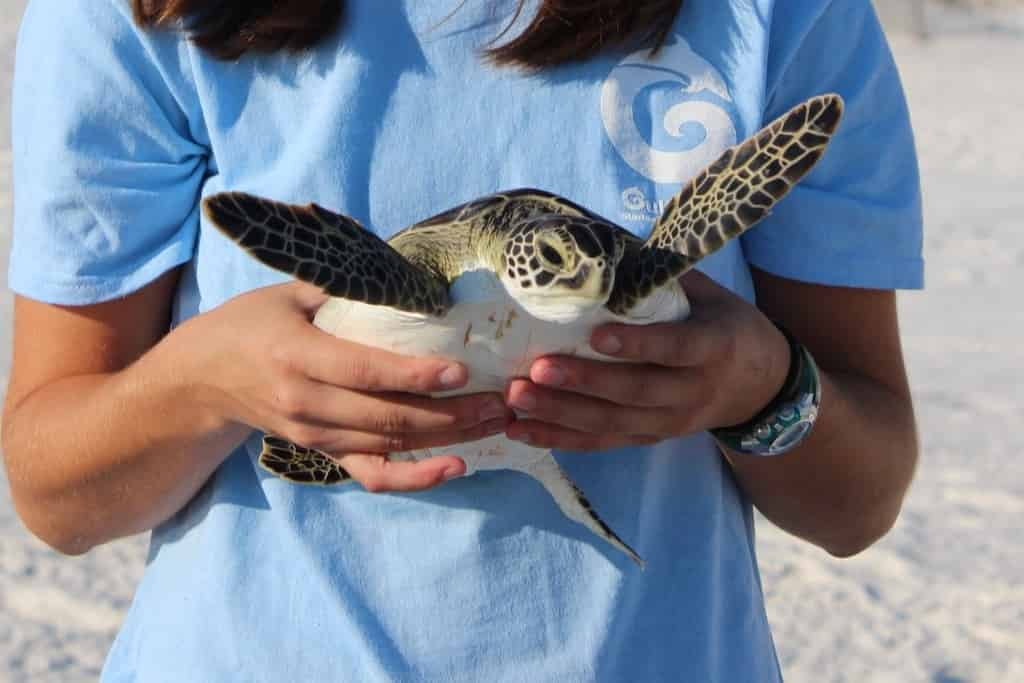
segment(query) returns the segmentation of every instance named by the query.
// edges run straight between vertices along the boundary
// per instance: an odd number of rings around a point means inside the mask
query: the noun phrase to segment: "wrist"
[[[239,422],[230,411],[224,393],[217,388],[217,375],[213,370],[214,363],[205,361],[210,346],[192,338],[192,323],[188,322],[169,333],[135,364],[125,370],[132,375],[121,377],[122,381],[132,384],[157,400],[156,405],[163,406],[169,421],[185,427],[197,437],[213,436],[237,429]]]
[[[182,489],[191,491],[200,485],[213,470],[250,435],[252,428],[226,416],[222,409],[215,409],[208,387],[197,379],[187,368],[189,357],[178,352],[170,336],[154,347],[137,363],[110,378],[119,385],[123,402],[139,413],[140,424],[144,426],[141,438],[147,450],[165,459],[165,467]],[[184,501],[175,500],[173,507]],[[173,513],[173,509],[167,507],[166,512]]]
[[[716,428],[729,429],[748,423],[779,398],[789,381],[793,366],[793,353],[787,335],[769,319],[762,316],[761,333],[750,342],[745,343],[747,360],[739,362],[746,371],[735,380],[737,386],[730,391],[734,402],[727,414],[721,416]]]
[[[774,397],[755,415],[743,423],[710,430],[711,434],[723,445],[733,451],[758,455],[780,455],[793,449],[809,434],[817,418],[821,397],[821,378],[815,362],[809,351],[784,328],[776,323],[776,328],[787,342],[789,356],[785,378]]]
[[[761,398],[755,411],[747,416],[746,420],[737,424],[743,424],[754,420],[772,406],[777,404],[792,390],[799,368],[799,354],[797,350],[796,341],[785,329],[770,319],[766,319],[770,330],[763,343],[770,360],[767,364],[768,370],[765,374],[764,390],[760,394]]]

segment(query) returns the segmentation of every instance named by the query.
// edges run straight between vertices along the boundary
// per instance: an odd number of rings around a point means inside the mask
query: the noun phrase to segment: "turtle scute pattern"
[[[678,251],[694,261],[711,253],[767,215],[773,205],[784,197],[821,157],[841,118],[843,102],[838,95],[824,95],[811,99],[796,107],[744,142],[730,149],[694,179],[667,205],[662,217],[652,230],[652,240],[647,246]]]
[[[601,291],[606,292],[611,289],[614,267],[621,255],[623,235],[629,235],[625,231],[599,218],[565,213],[545,213],[530,219],[509,230],[503,252],[503,266],[507,278],[518,283],[519,287],[525,290],[535,287],[546,287],[557,279],[559,285],[571,290],[582,287],[590,272],[591,265],[578,265],[581,260],[588,259],[593,261],[592,266],[601,270]],[[548,247],[553,242],[558,242],[564,250],[560,253]],[[544,236],[539,243],[535,237],[538,233]]]
[[[623,240],[623,251],[615,272],[614,285],[605,307],[616,314],[628,316],[633,307],[653,292],[667,284],[669,280],[684,272],[695,262],[684,255],[670,249],[645,247],[641,241],[627,238]]]
[[[720,158],[700,173],[670,200],[642,249],[630,248],[618,266],[616,285],[607,308],[618,313],[627,313],[631,307],[672,278],[678,276],[768,215],[772,207],[780,200],[806,175],[822,156],[841,118],[844,103],[838,95],[830,94],[812,98],[797,106],[750,138],[726,151]]]
[[[411,263],[385,242],[351,218],[337,214],[315,204],[303,207],[274,202],[240,192],[226,192],[206,199],[203,204],[207,215],[221,230],[262,263],[319,287],[327,294],[369,304],[389,306],[409,312],[441,316],[450,308],[448,282],[437,274]]]
[[[499,234],[506,234],[514,228],[536,217],[550,215],[562,215],[584,217],[594,220],[605,221],[601,217],[563,197],[541,190],[530,188],[522,188],[493,194],[460,205],[411,226],[407,231],[414,232],[427,227],[441,226],[449,230],[451,225],[474,223],[487,226],[487,230]]]
[[[344,469],[320,451],[301,447],[278,437],[268,435],[263,438],[263,448],[258,462],[263,468],[276,475],[287,480],[299,483],[322,485],[331,485],[351,481],[350,477]]]

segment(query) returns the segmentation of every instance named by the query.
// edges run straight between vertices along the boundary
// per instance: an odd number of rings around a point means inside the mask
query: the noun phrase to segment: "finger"
[[[331,454],[362,453],[386,454],[431,449],[441,449],[458,444],[473,442],[502,433],[512,422],[503,418],[486,422],[467,429],[422,433],[407,433],[385,434],[346,429],[325,429],[321,427],[306,425],[292,426],[276,431],[295,443]]]
[[[460,388],[468,381],[468,371],[462,364],[435,358],[414,358],[340,339],[311,325],[305,325],[288,361],[294,368],[307,377],[336,386],[375,392],[388,391],[423,394]]]
[[[384,456],[372,454],[350,454],[336,459],[338,463],[343,468],[369,492],[407,492],[418,491],[434,487],[450,479],[463,475],[467,469],[463,460],[454,456],[439,456],[415,462],[409,461],[394,462]]]
[[[570,357],[545,357],[534,362],[530,369],[530,379],[535,383],[546,387],[590,396],[626,406],[645,407],[672,407],[686,391],[693,371],[685,368],[669,370],[662,366],[647,364],[620,364]]]
[[[575,451],[596,451],[635,446],[648,446],[660,442],[662,438],[651,435],[617,434],[596,434],[588,433],[534,420],[521,420],[510,426],[507,432],[510,439],[523,442],[538,448],[542,448]]]
[[[591,340],[593,348],[599,352],[619,359],[636,363],[648,363],[668,367],[692,367],[707,364],[717,357],[717,353],[728,341],[711,321],[699,320],[643,325],[606,325],[595,330]]]
[[[465,429],[493,419],[513,417],[512,412],[505,404],[501,394],[471,394],[453,397],[435,398],[393,393],[365,393],[316,382],[303,382],[290,394],[281,393],[278,400],[282,412],[288,419],[381,434],[396,434]]]
[[[592,397],[543,388],[527,380],[517,379],[510,383],[507,394],[508,402],[520,416],[565,427],[579,431],[596,434],[670,434],[674,432],[673,413],[663,408],[639,408],[624,406]]]

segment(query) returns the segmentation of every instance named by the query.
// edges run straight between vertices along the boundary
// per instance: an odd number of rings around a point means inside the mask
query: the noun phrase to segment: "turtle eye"
[[[564,260],[561,254],[548,242],[539,242],[539,252],[544,261],[559,268],[564,267]]]

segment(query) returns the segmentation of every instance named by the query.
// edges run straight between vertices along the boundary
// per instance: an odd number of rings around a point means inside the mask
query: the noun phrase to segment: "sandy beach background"
[[[880,0],[909,96],[920,148],[926,207],[927,292],[900,295],[902,326],[923,444],[919,472],[901,520],[887,539],[857,558],[839,561],[760,522],[758,543],[770,617],[787,681],[832,683],[1010,683],[1024,680],[1024,461],[1019,450],[1024,404],[1024,188],[1024,0]],[[77,559],[61,558],[26,533],[12,510],[6,484],[0,474],[0,683],[94,681],[141,573],[146,541],[141,537],[118,542]],[[25,0],[0,0],[0,392],[9,368],[10,295],[6,291],[6,254],[10,240],[9,93],[16,30]]]

